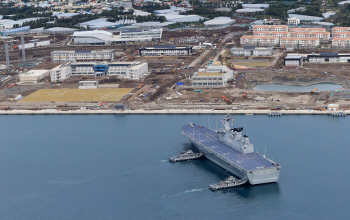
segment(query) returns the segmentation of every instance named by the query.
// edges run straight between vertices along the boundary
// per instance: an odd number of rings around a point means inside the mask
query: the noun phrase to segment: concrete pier
[[[117,110],[73,110],[65,111],[54,109],[47,109],[43,110],[0,110],[0,115],[104,115],[108,114],[117,115],[154,115],[161,114],[194,115],[207,115],[226,114],[228,113],[234,115],[267,115],[270,113],[276,112],[276,110],[273,111],[269,110],[217,110],[185,109],[175,109],[153,110],[146,110],[142,109],[132,110],[123,110],[125,111]],[[277,111],[282,115],[328,115],[332,116],[332,112],[328,111],[306,110],[281,110]],[[350,114],[350,110],[343,111],[346,115]]]

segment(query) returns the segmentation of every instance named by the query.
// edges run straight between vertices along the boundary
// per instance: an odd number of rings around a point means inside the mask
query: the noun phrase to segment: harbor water
[[[279,84],[260,84],[255,87],[254,86],[254,90],[263,91],[267,91],[286,92],[309,92],[313,90],[314,88],[318,88],[317,92],[318,91],[331,91],[342,88],[342,85],[327,83],[322,83],[313,85],[305,86],[295,86]]]
[[[16,115],[12,116],[0,116],[2,126],[0,153],[0,220],[44,219],[172,219],[348,219],[347,207],[350,202],[350,178],[348,174],[350,148],[348,132],[349,117],[283,115],[279,117],[234,115],[235,127],[245,127],[244,131],[260,154],[264,154],[266,144],[266,156],[283,166],[278,183],[251,186],[245,185],[239,187],[212,192],[207,186],[231,175],[206,159],[173,163],[169,163],[168,157],[175,156],[188,149],[194,150],[192,145],[181,133],[181,126],[190,122],[207,126],[209,120],[211,128],[221,127],[220,115],[72,115]]]

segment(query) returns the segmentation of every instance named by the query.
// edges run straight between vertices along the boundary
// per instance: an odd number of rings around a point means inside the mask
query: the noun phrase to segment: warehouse
[[[303,57],[301,56],[296,55],[292,55],[288,54],[287,57],[284,58],[284,66],[292,67],[296,67],[301,66],[303,59]]]
[[[350,54],[346,53],[342,54],[334,53],[322,53],[318,54],[312,53],[314,54],[309,54],[303,59],[306,61],[312,63],[350,63]]]
[[[115,50],[107,49],[105,50],[97,50],[93,51],[89,50],[85,50],[65,51],[55,51],[51,52],[51,62],[62,62],[60,63],[67,62],[86,62],[97,61],[101,62],[106,61],[113,61],[115,58]]]
[[[161,39],[162,35],[162,29],[151,29],[149,30],[140,30],[134,31],[136,30],[130,31],[121,31],[120,34],[120,38],[148,38],[157,39]]]
[[[80,31],[74,32],[73,36],[75,45],[76,44],[81,44],[100,45],[110,44],[115,40],[113,37],[113,33],[112,33],[105,31],[97,30],[99,31]]]
[[[272,47],[266,48],[257,47],[251,46],[246,46],[248,47],[238,48],[231,48],[231,54],[234,56],[269,56],[273,55],[273,49]]]
[[[38,82],[50,74],[50,70],[30,70],[29,72],[23,73],[19,75],[19,80],[24,83],[36,83]]]
[[[199,69],[198,72],[194,73],[194,74],[191,79],[191,83],[193,87],[202,87],[200,86],[207,87],[219,87],[226,86],[228,81],[229,80],[233,78],[233,71],[228,68],[225,66],[211,66],[206,69]]]
[[[235,22],[235,20],[234,20],[229,17],[217,17],[211,20],[207,21],[204,22],[205,27],[206,26],[223,26],[231,24]]]
[[[164,45],[164,46],[144,47],[140,48],[139,51],[140,56],[159,56],[163,55],[167,56],[184,55],[192,55],[192,46],[172,46]]]
[[[134,42],[139,42],[152,41],[152,37],[148,37],[140,38],[142,37],[136,38],[120,38],[120,35],[115,36],[111,33],[107,31],[100,30],[96,30],[94,31],[80,31],[74,32],[73,36],[75,45],[76,44],[80,44],[101,45],[107,45],[119,43]]]

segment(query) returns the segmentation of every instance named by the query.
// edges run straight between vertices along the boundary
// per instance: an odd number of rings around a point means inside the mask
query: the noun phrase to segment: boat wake
[[[183,195],[195,192],[199,192],[204,190],[207,188],[200,188],[202,189],[197,189],[187,190],[183,192],[178,193],[173,195],[163,195],[162,198],[173,198]]]

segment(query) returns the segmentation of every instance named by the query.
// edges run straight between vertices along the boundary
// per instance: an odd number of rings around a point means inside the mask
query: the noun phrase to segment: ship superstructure
[[[249,140],[248,136],[242,134],[243,128],[233,128],[233,119],[227,115],[222,121],[224,126],[225,127],[216,131],[209,128],[191,123],[183,126],[182,129],[182,134],[188,138],[200,152],[204,154],[206,158],[207,158],[219,166],[242,179],[246,179],[251,185],[274,182],[278,180],[281,167],[278,163],[276,163],[262,155],[255,152],[253,145]]]

